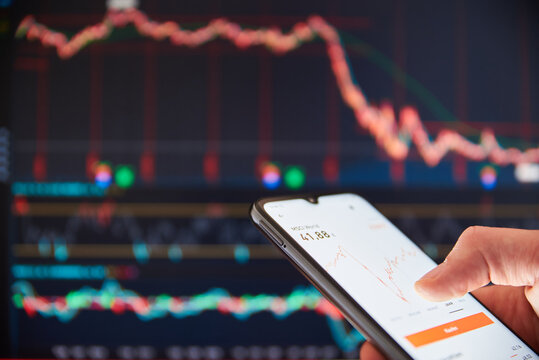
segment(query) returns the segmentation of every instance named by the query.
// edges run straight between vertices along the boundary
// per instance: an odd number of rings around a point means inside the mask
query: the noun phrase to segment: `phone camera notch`
[[[318,203],[318,198],[315,196],[308,196],[305,198],[309,203],[316,204]]]

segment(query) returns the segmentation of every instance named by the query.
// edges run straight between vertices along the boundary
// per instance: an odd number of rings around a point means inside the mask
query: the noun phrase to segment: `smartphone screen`
[[[308,254],[414,359],[537,359],[536,353],[515,335],[471,295],[445,302],[429,302],[420,297],[413,289],[414,282],[437,265],[430,258],[369,203],[356,194],[338,194],[318,197],[318,203],[312,203],[304,199],[296,199],[268,202],[263,205],[266,213],[286,231],[304,251]]]

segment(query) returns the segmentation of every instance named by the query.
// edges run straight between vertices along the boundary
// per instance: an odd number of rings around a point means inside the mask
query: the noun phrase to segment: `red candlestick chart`
[[[532,147],[524,150],[513,148],[502,148],[493,131],[486,129],[482,130],[479,142],[473,142],[454,130],[441,129],[432,141],[416,109],[409,106],[403,107],[396,115],[396,110],[389,102],[377,106],[369,103],[364,92],[354,81],[352,71],[347,61],[347,54],[337,30],[320,16],[311,16],[306,21],[295,24],[290,32],[284,33],[280,28],[270,28],[248,29],[222,18],[218,18],[195,30],[182,29],[180,24],[171,21],[161,22],[152,21],[142,12],[133,8],[123,10],[112,10],[107,12],[102,22],[87,27],[77,33],[70,38],[63,34],[35,21],[34,17],[28,16],[21,22],[16,33],[18,37],[25,37],[29,40],[38,40],[45,46],[55,48],[59,57],[63,59],[69,59],[90,44],[107,38],[115,28],[120,28],[132,24],[141,35],[157,41],[168,39],[173,46],[198,47],[218,38],[228,40],[240,49],[262,45],[275,54],[285,54],[296,49],[305,43],[318,38],[324,42],[333,74],[343,101],[352,111],[359,126],[367,130],[377,143],[392,159],[403,160],[409,156],[411,145],[414,144],[423,161],[430,166],[435,166],[450,152],[454,152],[471,161],[489,161],[501,166],[524,163],[535,163],[539,161],[539,148]]]

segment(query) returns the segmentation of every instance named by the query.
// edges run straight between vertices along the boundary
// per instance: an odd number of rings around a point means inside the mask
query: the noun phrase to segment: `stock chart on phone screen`
[[[363,338],[252,226],[247,217],[250,202],[259,197],[313,191],[356,191],[365,197],[434,259],[440,261],[469,224],[539,228],[539,102],[539,36],[538,7],[534,1],[459,1],[445,3],[424,1],[173,1],[169,0],[15,1],[0,1],[0,40],[4,49],[0,138],[0,178],[3,195],[3,242],[2,303],[7,307],[5,356],[47,358],[244,359],[356,358]]]

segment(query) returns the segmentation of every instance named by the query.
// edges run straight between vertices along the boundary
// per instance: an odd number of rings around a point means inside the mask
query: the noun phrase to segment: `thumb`
[[[528,299],[537,313],[539,309],[539,257],[539,231],[502,228],[478,227],[474,226],[467,229],[462,233],[455,246],[444,262],[421,278],[415,285],[416,291],[425,298],[432,301],[442,301],[462,296],[471,291],[488,284],[490,282],[500,285],[525,286]]]

